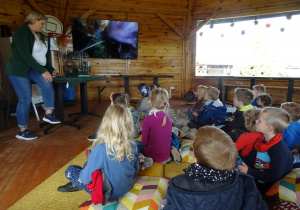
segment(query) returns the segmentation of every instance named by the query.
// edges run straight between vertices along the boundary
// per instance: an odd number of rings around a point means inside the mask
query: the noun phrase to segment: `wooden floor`
[[[88,141],[87,137],[95,132],[100,125],[101,119],[93,116],[84,116],[76,122],[81,125],[80,131],[73,127],[64,125],[60,125],[51,130],[48,135],[43,135],[43,130],[39,126],[40,122],[37,122],[34,113],[30,113],[29,130],[40,137],[38,139],[29,141],[21,140],[15,138],[18,129],[17,122],[15,117],[11,117],[6,124],[7,131],[0,133],[0,197],[1,209],[7,209],[17,201],[41,183],[80,153],[93,143]],[[89,110],[95,111],[95,113],[103,115],[110,102],[104,100],[101,105],[94,101],[89,101]],[[184,111],[191,105],[186,105],[184,100],[174,99],[170,99],[171,108],[178,110]],[[79,100],[75,106],[64,107],[65,119],[68,119],[68,114],[80,111]],[[40,113],[40,117],[43,117],[43,113]]]

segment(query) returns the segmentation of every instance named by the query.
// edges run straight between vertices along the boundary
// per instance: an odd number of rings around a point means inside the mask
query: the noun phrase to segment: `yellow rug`
[[[58,192],[57,189],[58,187],[67,183],[69,181],[65,177],[65,171],[68,166],[73,165],[83,165],[86,159],[85,151],[81,153],[59,170],[38,186],[22,198],[11,207],[8,209],[13,210],[34,210],[32,209],[50,210],[54,209],[61,210],[67,210],[78,209],[78,206],[87,200],[90,199],[90,195],[86,192],[82,190],[74,192],[62,193],[64,192]]]

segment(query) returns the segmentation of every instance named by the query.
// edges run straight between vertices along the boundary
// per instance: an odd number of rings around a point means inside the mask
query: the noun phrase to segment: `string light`
[[[258,25],[258,22],[256,18],[255,19],[254,24],[257,25]]]
[[[233,19],[230,25],[230,27],[234,27],[235,24]]]
[[[211,30],[214,26],[213,24],[210,24],[210,25]]]

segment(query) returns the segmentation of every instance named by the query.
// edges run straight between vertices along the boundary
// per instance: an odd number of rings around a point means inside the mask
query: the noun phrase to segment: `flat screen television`
[[[119,21],[88,19],[77,18],[72,20],[72,35],[73,45],[74,51],[79,52],[85,51],[92,58],[111,58],[132,59],[136,59],[138,55],[138,22]]]

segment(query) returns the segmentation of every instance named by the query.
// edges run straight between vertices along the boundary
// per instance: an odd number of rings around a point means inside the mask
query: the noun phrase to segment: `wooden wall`
[[[0,0],[0,25],[10,25],[12,32],[23,23],[25,16],[33,9],[37,9],[42,11],[46,14],[55,16],[61,21],[66,29],[71,25],[71,18],[84,18],[118,20],[134,21],[139,22],[138,50],[138,59],[127,60],[115,59],[92,59],[92,75],[105,74],[167,74],[174,75],[174,79],[159,79],[160,86],[167,89],[171,86],[176,87],[172,92],[172,97],[182,98],[190,87],[194,87],[200,84],[209,85],[211,84],[216,86],[217,81],[211,81],[204,78],[196,77],[194,72],[195,66],[195,32],[197,31],[196,20],[201,19],[205,23],[212,19],[254,15],[300,10],[300,4],[299,0],[244,0],[240,1],[230,0],[223,1],[211,0],[113,0],[55,0],[51,1],[43,0],[9,0],[11,1]],[[130,95],[135,98],[140,96],[136,86],[141,82],[152,83],[152,80],[142,80],[131,80]],[[92,85],[98,82],[88,83],[89,100],[97,100],[97,89]],[[104,99],[109,97],[110,91],[124,91],[123,87],[112,87],[105,89],[102,95]],[[123,85],[123,79],[115,80],[109,83]],[[79,91],[76,91],[76,97],[79,97]]]

